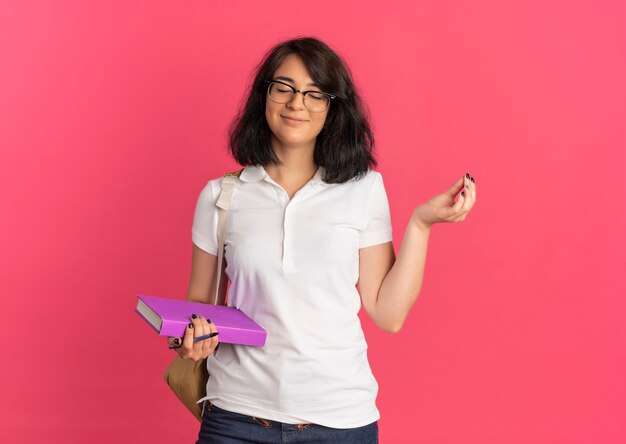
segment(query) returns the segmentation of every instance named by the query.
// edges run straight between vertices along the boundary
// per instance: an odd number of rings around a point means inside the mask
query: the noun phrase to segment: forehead
[[[282,80],[296,85],[307,86],[316,86],[300,56],[296,54],[290,54],[285,57],[280,65],[274,73],[273,78]]]

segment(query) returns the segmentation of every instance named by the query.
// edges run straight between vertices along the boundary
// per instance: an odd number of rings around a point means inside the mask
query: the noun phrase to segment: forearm
[[[425,266],[427,247],[431,227],[418,223],[412,218],[408,225],[395,263],[384,279],[379,290],[375,311],[378,320],[378,324],[387,326],[389,331],[395,332],[399,330],[419,294],[422,284]]]

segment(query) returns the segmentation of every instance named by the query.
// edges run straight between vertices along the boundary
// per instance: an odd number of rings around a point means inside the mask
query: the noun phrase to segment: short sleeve
[[[367,221],[364,229],[361,231],[359,239],[359,248],[363,248],[387,242],[392,241],[392,228],[388,201],[381,174],[376,171],[373,185],[366,208],[366,217]]]
[[[193,222],[192,231],[192,239],[193,243],[203,250],[213,255],[217,255],[218,247],[217,229],[218,219],[218,209],[215,204],[215,200],[211,181],[201,191],[197,201]]]

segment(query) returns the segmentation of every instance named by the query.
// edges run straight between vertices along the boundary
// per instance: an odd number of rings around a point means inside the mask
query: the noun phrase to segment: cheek
[[[275,129],[274,128],[277,124],[276,120],[277,114],[276,110],[269,104],[267,104],[265,110],[265,114],[266,120],[271,129]]]
[[[318,118],[313,121],[315,128],[316,132],[318,132],[319,133],[322,129],[324,125],[326,118],[326,116],[319,116]]]
[[[269,102],[270,101],[266,102],[265,113],[266,118],[269,122],[271,115],[271,106]]]

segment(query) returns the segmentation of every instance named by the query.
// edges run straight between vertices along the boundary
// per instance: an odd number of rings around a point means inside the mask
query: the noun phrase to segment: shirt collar
[[[249,166],[245,167],[239,177],[242,181],[247,182],[258,182],[264,179],[267,174],[262,166]]]
[[[242,181],[247,182],[259,182],[263,180],[271,179],[265,170],[262,165],[252,165],[254,166],[249,166],[244,169],[239,177]],[[327,185],[323,180],[325,168],[321,166],[319,166],[315,174],[311,179],[310,183],[320,185]]]

